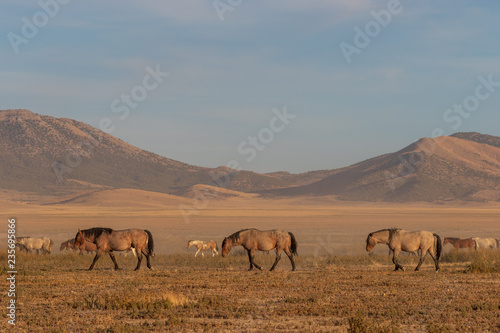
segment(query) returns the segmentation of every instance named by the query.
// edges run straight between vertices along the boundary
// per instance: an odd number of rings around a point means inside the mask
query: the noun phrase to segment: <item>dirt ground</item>
[[[169,198],[130,191],[110,193],[108,198],[92,198],[55,204],[48,202],[31,203],[0,200],[5,226],[0,235],[0,247],[6,249],[7,218],[16,218],[16,236],[47,236],[55,241],[53,255],[47,256],[17,254],[18,331],[68,332],[83,331],[124,332],[163,331],[340,331],[354,330],[372,332],[440,332],[453,331],[500,332],[500,273],[465,273],[470,262],[466,260],[444,262],[439,273],[434,272],[431,259],[427,258],[420,273],[411,271],[417,259],[410,257],[404,259],[409,270],[395,273],[385,246],[377,245],[376,256],[368,256],[364,249],[367,234],[380,228],[399,227],[410,230],[430,230],[443,236],[500,238],[500,205],[473,203],[422,204],[350,203],[337,201],[333,198],[251,199],[213,199],[201,203],[186,199]],[[290,261],[284,256],[275,272],[248,271],[247,257],[235,248],[229,258],[214,257],[194,258],[194,249],[186,250],[189,239],[216,240],[219,244],[224,237],[240,229],[250,227],[265,229],[284,229],[294,233],[299,243],[296,272],[290,272]],[[75,236],[76,230],[95,226],[123,229],[134,227],[148,229],[153,233],[155,241],[154,271],[147,270],[144,263],[142,271],[134,272],[135,258],[117,256],[123,270],[112,272],[110,257],[102,257],[93,272],[86,271],[93,257],[59,252],[59,243]],[[274,259],[272,255],[260,254],[257,260],[269,269]],[[6,291],[1,291],[2,305],[6,299]]]

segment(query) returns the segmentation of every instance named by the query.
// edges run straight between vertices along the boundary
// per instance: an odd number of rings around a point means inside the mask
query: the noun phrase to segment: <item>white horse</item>
[[[35,249],[39,254],[41,250],[42,253],[50,254],[52,250],[53,244],[54,244],[52,240],[46,237],[35,238],[29,237],[19,237],[16,241],[16,245],[23,249],[27,252],[31,252]]]
[[[491,238],[485,238],[473,237],[472,239],[475,241],[476,245],[476,250],[479,249],[497,249],[498,247],[498,243],[497,239]]]
[[[216,242],[214,241],[210,241],[206,242],[198,240],[190,240],[187,246],[188,250],[191,246],[195,246],[197,247],[197,251],[195,255],[195,258],[200,251],[202,255],[204,258],[203,250],[206,250],[211,249],[212,252],[212,256],[218,255],[218,247]]]

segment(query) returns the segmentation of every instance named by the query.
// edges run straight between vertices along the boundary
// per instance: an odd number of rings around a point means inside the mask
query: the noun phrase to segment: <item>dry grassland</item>
[[[438,332],[500,332],[500,291],[499,254],[492,252],[471,256],[465,253],[449,253],[444,256],[441,272],[435,273],[429,257],[420,271],[394,272],[385,246],[378,245],[377,256],[368,256],[364,250],[366,234],[377,229],[394,226],[411,230],[426,229],[447,236],[467,237],[472,236],[500,238],[499,221],[500,206],[492,204],[395,204],[338,202],[333,199],[214,199],[186,221],[179,212],[179,204],[192,205],[192,200],[151,196],[134,201],[134,192],[113,193],[113,199],[43,205],[0,201],[4,218],[17,218],[17,236],[49,236],[57,243],[51,256],[17,254],[18,315],[17,330],[23,332],[46,332],[243,331],[256,332],[281,331]],[[237,230],[249,227],[264,229],[281,228],[293,232],[299,243],[298,271],[290,272],[290,262],[284,256],[274,272],[248,271],[248,258],[235,248],[229,258],[194,257],[194,249],[185,250],[188,239],[214,239],[220,244],[222,238]],[[77,228],[104,226],[119,229],[137,227],[152,230],[157,255],[153,260],[154,271],[147,270],[144,263],[141,271],[134,273],[135,258],[116,256],[122,270],[113,272],[110,257],[102,257],[93,272],[86,271],[93,257],[59,252],[59,243],[73,236]],[[256,260],[269,269],[275,255],[260,254]],[[405,267],[416,267],[417,258],[405,257]],[[5,249],[6,227],[0,245]],[[6,299],[6,291],[1,290],[2,300]],[[5,254],[1,252],[2,262],[6,263]]]

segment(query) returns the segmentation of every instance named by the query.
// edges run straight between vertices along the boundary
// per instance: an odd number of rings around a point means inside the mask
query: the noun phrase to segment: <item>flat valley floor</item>
[[[374,255],[369,256],[364,249],[368,232],[390,227],[433,231],[444,237],[500,237],[500,204],[465,203],[421,204],[353,203],[337,201],[333,198],[302,198],[280,199],[246,198],[223,199],[215,198],[201,202],[138,191],[118,190],[97,198],[92,195],[73,200],[28,202],[1,200],[0,205],[5,221],[0,240],[1,249],[6,249],[7,219],[16,218],[16,236],[48,236],[56,242],[51,256],[16,254],[17,331],[51,332],[235,331],[261,332],[276,331],[303,331],[428,332],[464,331],[500,332],[500,273],[496,271],[470,272],[471,262],[481,257],[492,266],[498,267],[499,252],[469,255],[465,249],[455,254],[447,244],[440,273],[434,272],[432,261],[428,256],[420,272],[412,272],[418,258],[404,256],[405,272],[395,272],[385,245],[377,245]],[[284,229],[294,233],[298,241],[297,271],[292,272],[288,258],[283,256],[275,271],[249,271],[247,255],[236,246],[228,258],[214,257],[205,252],[205,257],[194,258],[194,249],[186,250],[188,239],[215,240],[220,245],[224,237],[243,228]],[[154,271],[147,270],[144,261],[141,271],[133,272],[137,260],[130,256],[116,256],[122,270],[112,272],[109,256],[101,256],[93,272],[86,271],[94,256],[59,251],[59,243],[75,236],[77,230],[97,226],[117,229],[136,228],[150,229],[154,236],[156,256],[153,260]],[[260,253],[256,260],[268,269],[274,261],[274,253]],[[6,252],[2,251],[2,275],[6,274]],[[0,291],[3,308],[7,297],[7,289]],[[7,319],[3,313],[1,327],[7,327]]]

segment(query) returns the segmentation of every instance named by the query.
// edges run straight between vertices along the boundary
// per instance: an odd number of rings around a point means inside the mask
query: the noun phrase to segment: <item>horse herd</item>
[[[500,240],[492,238],[474,238],[461,239],[453,237],[445,237],[443,244],[438,234],[427,231],[408,231],[397,228],[390,228],[376,231],[369,234],[366,240],[366,251],[370,252],[379,243],[387,245],[393,254],[392,260],[395,266],[395,271],[404,269],[398,259],[401,252],[419,253],[420,259],[414,271],[418,271],[428,252],[434,262],[436,271],[439,271],[439,261],[443,246],[449,243],[457,249],[466,248],[470,250],[487,249],[500,249]],[[97,252],[89,269],[93,269],[96,262],[102,254],[108,253],[114,264],[114,269],[119,270],[113,251],[133,251],[138,261],[135,270],[140,268],[143,256],[146,257],[147,267],[151,269],[150,257],[154,257],[154,243],[151,231],[139,229],[115,230],[110,228],[96,227],[83,230],[79,229],[75,237],[66,241],[61,244],[60,250],[69,249],[80,250],[80,254],[84,252]],[[226,257],[234,246],[241,246],[247,251],[250,265],[249,270],[255,268],[263,270],[254,260],[257,251],[268,251],[275,250],[276,258],[270,270],[274,270],[284,252],[290,260],[293,272],[296,268],[294,257],[297,253],[298,244],[294,235],[290,232],[282,230],[272,230],[262,231],[255,229],[242,229],[223,239],[222,246],[222,257]],[[54,243],[48,238],[17,237],[16,244],[19,248],[28,252],[35,251],[50,254]],[[203,257],[203,250],[212,250],[212,256],[218,255],[218,247],[216,242],[212,241],[207,242],[196,240],[189,240],[187,248],[194,246],[197,248],[196,257],[200,251]]]

